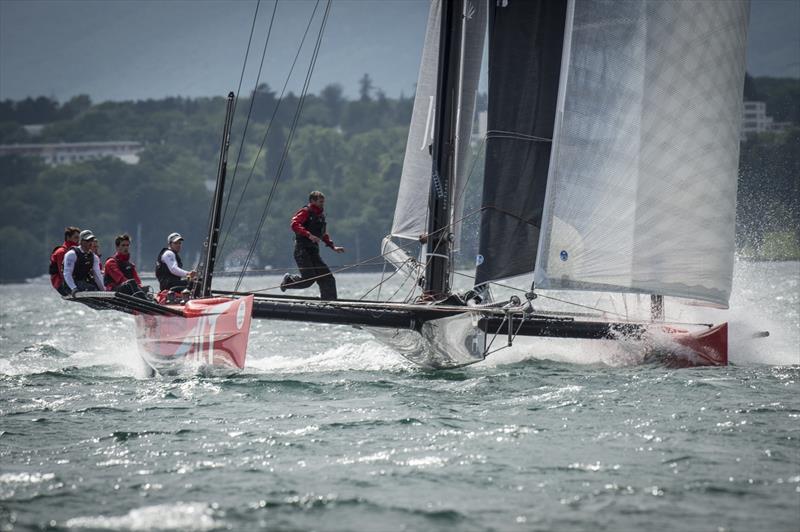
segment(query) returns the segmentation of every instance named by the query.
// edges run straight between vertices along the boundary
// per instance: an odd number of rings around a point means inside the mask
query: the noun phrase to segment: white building
[[[114,157],[128,164],[137,164],[139,160],[139,153],[144,149],[140,142],[126,141],[108,141],[104,142],[83,142],[69,143],[0,145],[0,156],[16,154],[16,155],[35,156],[42,158],[46,164],[57,165],[67,164],[106,157]]]
[[[742,134],[744,135],[769,131],[773,121],[772,118],[766,115],[766,102],[745,101],[743,111]]]
[[[743,109],[742,127],[741,134],[743,140],[749,135],[767,132],[773,132],[784,131],[790,127],[792,123],[786,122],[774,122],[772,117],[766,115],[766,103],[758,101],[745,101]]]

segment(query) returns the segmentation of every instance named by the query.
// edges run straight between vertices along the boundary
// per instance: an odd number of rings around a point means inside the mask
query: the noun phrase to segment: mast
[[[222,138],[216,182],[209,225],[208,235],[204,243],[205,255],[199,269],[199,282],[194,288],[193,297],[209,297],[215,263],[221,220],[222,203],[226,176],[228,150],[230,142],[230,133],[233,116],[234,93],[230,92],[227,97],[226,112]]]
[[[452,183],[455,169],[455,145],[457,114],[459,72],[464,5],[465,0],[442,0],[442,13],[440,31],[439,65],[434,124],[434,141],[432,147],[432,181],[429,204],[427,251],[427,263],[425,277],[425,294],[432,297],[450,293],[450,283],[452,236],[450,221]]]

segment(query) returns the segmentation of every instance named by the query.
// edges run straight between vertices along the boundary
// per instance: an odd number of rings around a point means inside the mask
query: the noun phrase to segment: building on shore
[[[792,124],[789,122],[775,122],[772,117],[767,115],[766,103],[761,101],[744,101],[741,134],[743,142],[750,135],[768,132],[778,132],[787,130]]]
[[[144,149],[141,143],[132,141],[105,141],[101,142],[49,143],[40,143],[0,145],[0,156],[15,155],[40,157],[46,164],[55,165],[61,165],[108,157],[113,157],[129,164],[137,164],[139,160],[139,153]]]

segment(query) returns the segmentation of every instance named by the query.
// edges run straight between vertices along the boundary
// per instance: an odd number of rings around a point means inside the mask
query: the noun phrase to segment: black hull
[[[252,318],[389,328],[419,331],[425,323],[439,319],[465,315],[475,316],[477,320],[476,326],[483,332],[490,334],[509,335],[509,321],[502,310],[497,308],[477,309],[471,307],[445,306],[352,300],[323,301],[318,299],[271,295],[267,296],[255,295]],[[511,333],[516,336],[530,336],[585,339],[611,339],[641,335],[646,329],[645,323],[612,322],[597,320],[579,320],[575,318],[541,314],[524,315],[518,311],[511,314]],[[243,295],[225,291],[214,291],[214,295],[227,296]]]

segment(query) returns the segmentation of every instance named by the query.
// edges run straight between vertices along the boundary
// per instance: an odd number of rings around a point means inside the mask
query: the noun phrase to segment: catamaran
[[[249,327],[250,318],[351,325],[365,328],[419,366],[437,369],[476,364],[498,349],[545,337],[619,341],[666,334],[673,341],[667,363],[686,366],[728,364],[727,323],[677,323],[666,318],[665,296],[722,309],[728,306],[732,282],[739,137],[749,5],[747,1],[697,2],[498,0],[432,0],[393,225],[382,245],[381,257],[418,288],[401,300],[336,300],[211,289],[227,154],[224,141],[205,258],[195,299],[180,309],[148,302],[146,308],[120,295],[85,293],[78,300],[136,313],[138,322],[167,322],[198,304],[236,314],[236,321],[227,320],[224,334]],[[488,108],[482,200],[476,213],[464,213],[464,199],[473,166],[467,165],[483,51],[488,48]],[[650,318],[636,319],[578,305],[571,312],[547,310],[540,304],[552,290],[649,295]],[[151,354],[167,345],[204,356],[217,349],[217,332],[202,328],[138,327]],[[472,290],[454,292],[455,256],[466,219],[480,215],[480,241]],[[492,285],[528,275],[529,288],[509,298],[494,298]]]

